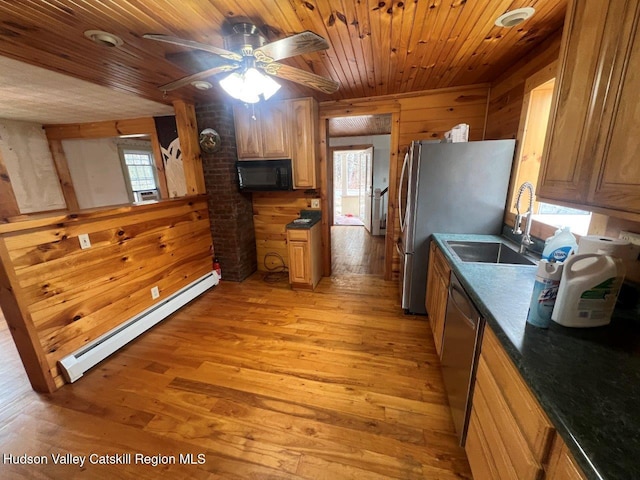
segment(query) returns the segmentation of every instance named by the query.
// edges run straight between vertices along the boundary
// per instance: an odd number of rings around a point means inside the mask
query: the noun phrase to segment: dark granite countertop
[[[541,329],[527,324],[526,319],[535,277],[536,267],[532,266],[463,263],[447,249],[446,240],[500,241],[501,237],[484,235],[436,234],[434,238],[451,265],[452,269],[494,332],[589,479],[598,480],[623,480],[640,479],[640,309],[637,291],[628,296],[633,300],[625,308],[619,302],[609,325],[590,329],[568,328],[552,322],[550,329]]]
[[[299,219],[308,219],[308,222],[303,222],[297,223],[294,221],[287,224],[285,228],[288,229],[309,229],[319,222],[321,221],[321,210],[301,210],[299,215]]]

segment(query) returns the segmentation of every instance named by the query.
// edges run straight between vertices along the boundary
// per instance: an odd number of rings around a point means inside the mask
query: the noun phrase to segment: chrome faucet
[[[515,224],[514,222],[513,234],[522,235],[520,244],[519,253],[524,254],[529,246],[533,244],[530,234],[533,213],[534,193],[534,186],[529,182],[525,182],[520,186],[514,207],[516,211]],[[529,201],[528,210],[523,215],[520,211],[520,202],[523,191],[529,189]],[[526,217],[526,224],[524,234],[521,228],[522,217]]]

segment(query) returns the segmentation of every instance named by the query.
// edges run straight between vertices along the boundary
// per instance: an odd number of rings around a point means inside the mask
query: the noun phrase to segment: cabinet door
[[[572,456],[565,444],[559,436],[556,436],[556,438],[547,470],[545,480],[586,480],[586,478]]]
[[[601,130],[595,146],[595,157],[599,162],[594,169],[588,201],[589,204],[612,209],[640,214],[640,145],[637,141],[640,137],[640,103],[637,96],[640,91],[640,37],[637,31],[637,26],[640,19],[640,1],[628,2],[601,2],[610,4],[602,42],[601,63],[603,71],[612,73],[603,79],[602,96],[606,99],[603,106],[603,116]]]
[[[450,274],[450,269],[446,260],[439,249],[433,241],[430,245],[430,259],[428,269],[427,287],[425,307],[428,313],[436,350],[439,356],[441,355],[447,303]]]
[[[279,102],[280,103],[264,104],[260,111],[260,122],[262,149],[262,156],[265,158],[289,158],[290,156],[288,133],[287,108],[285,103]]]
[[[243,105],[234,105],[234,119],[237,153],[239,159],[254,159],[262,157],[260,125],[258,118],[259,113],[256,109],[254,114],[254,107],[250,106],[248,108]]]
[[[598,55],[604,30],[608,3],[600,0],[569,1],[565,23],[559,63],[559,73],[556,83],[556,90],[545,142],[544,153],[538,184],[538,196],[543,198],[581,204],[586,204],[591,175],[595,161],[593,149],[594,137],[597,133],[597,121],[599,117],[597,92],[593,88],[595,77],[601,73]]]
[[[317,104],[314,99],[310,98],[291,100],[289,103],[289,119],[291,127],[291,151],[293,170],[293,182],[294,188],[317,188],[316,175],[317,125]]]
[[[289,242],[289,263],[290,283],[295,284],[304,284],[306,285],[311,283],[311,277],[309,256],[308,245],[308,241],[293,240]]]

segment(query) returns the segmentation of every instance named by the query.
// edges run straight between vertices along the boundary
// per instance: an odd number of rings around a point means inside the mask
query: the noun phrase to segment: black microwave
[[[254,191],[275,191],[292,190],[292,168],[290,159],[279,159],[275,160],[244,160],[235,162],[238,174],[240,190],[249,192]]]

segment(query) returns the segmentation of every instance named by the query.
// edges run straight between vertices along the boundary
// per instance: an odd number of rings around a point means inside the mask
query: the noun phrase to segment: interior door
[[[373,212],[372,213],[373,197],[373,147],[370,147],[362,152],[362,161],[364,164],[365,177],[364,190],[364,213],[362,217],[365,229],[369,232],[371,232]]]

